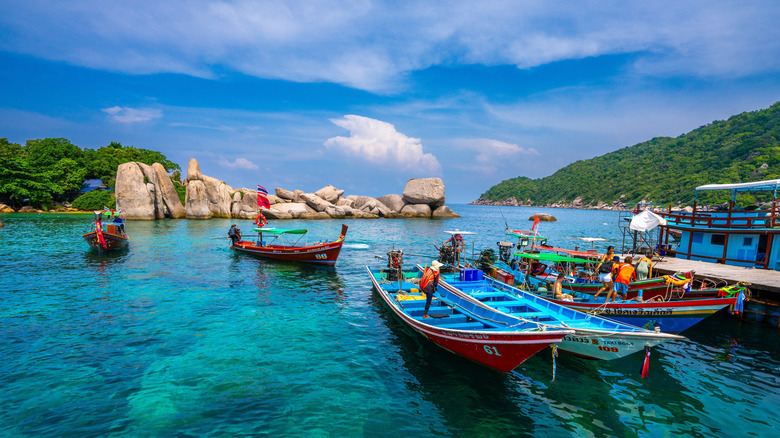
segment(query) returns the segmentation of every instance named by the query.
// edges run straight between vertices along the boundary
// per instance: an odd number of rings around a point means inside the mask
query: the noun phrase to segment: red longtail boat
[[[235,244],[231,242],[231,249],[265,258],[278,260],[329,265],[335,264],[345,239],[348,227],[343,223],[341,233],[337,240],[329,242],[319,242],[315,244],[299,244],[297,241],[291,244],[276,243],[281,237],[298,235],[302,237],[309,231],[305,229],[257,228],[253,230],[259,233],[256,241],[237,240]],[[263,234],[275,236],[269,241],[264,241]]]
[[[105,251],[121,249],[127,247],[129,239],[125,231],[123,222],[113,223],[108,223],[104,224],[102,220],[103,212],[95,211],[95,228],[92,232],[87,233],[82,236],[91,247],[101,252]]]

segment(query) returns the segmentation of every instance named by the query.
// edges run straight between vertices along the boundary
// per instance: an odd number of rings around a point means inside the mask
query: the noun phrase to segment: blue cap
[[[613,256],[613,262],[619,262],[620,260],[619,256]]]

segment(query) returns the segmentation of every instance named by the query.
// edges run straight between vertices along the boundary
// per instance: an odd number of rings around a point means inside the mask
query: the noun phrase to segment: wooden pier
[[[744,281],[751,284],[750,289],[754,298],[774,299],[780,302],[780,271],[750,268],[676,258],[666,257],[659,261],[654,259],[653,270],[661,274],[672,274],[678,272],[694,271],[696,278],[701,279],[724,280],[731,284],[741,281]]]

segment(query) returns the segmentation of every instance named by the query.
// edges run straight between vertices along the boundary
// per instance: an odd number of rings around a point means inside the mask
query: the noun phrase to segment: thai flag
[[[270,208],[270,203],[267,197],[268,193],[266,189],[262,186],[258,185],[257,186],[258,207],[267,209]]]

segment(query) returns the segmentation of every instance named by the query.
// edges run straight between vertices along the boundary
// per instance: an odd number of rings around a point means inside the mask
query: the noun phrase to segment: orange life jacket
[[[432,281],[437,280],[439,276],[439,273],[427,267],[424,272],[421,280],[420,285],[421,290],[424,290],[427,285]]]

